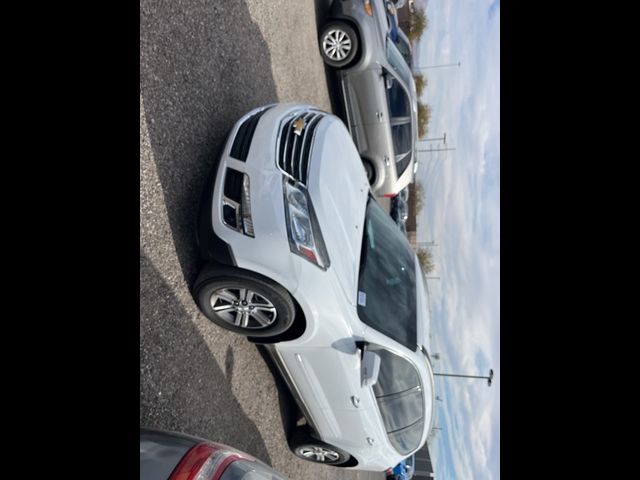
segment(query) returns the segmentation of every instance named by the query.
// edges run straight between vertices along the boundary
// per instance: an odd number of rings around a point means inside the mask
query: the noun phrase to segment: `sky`
[[[487,381],[436,377],[436,393],[444,402],[438,402],[436,425],[443,429],[429,445],[437,478],[461,480],[499,479],[500,419],[500,182],[500,0],[417,0],[417,6],[425,5],[429,26],[414,49],[414,67],[462,62],[460,67],[422,69],[428,83],[420,101],[431,106],[432,113],[427,138],[439,138],[446,132],[447,146],[456,151],[418,154],[420,163],[417,178],[425,187],[425,206],[418,218],[418,241],[435,241],[438,246],[432,247],[436,269],[431,275],[441,279],[428,280],[432,313],[432,352],[439,352],[442,359],[434,361],[434,371],[486,375],[492,367],[495,376],[492,386],[488,388]],[[441,141],[418,142],[418,148],[443,148]]]

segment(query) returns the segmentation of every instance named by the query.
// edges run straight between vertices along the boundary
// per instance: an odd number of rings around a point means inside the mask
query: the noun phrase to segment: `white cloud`
[[[448,144],[454,151],[422,155],[418,178],[426,188],[425,209],[418,221],[418,235],[420,239],[437,241],[439,247],[433,249],[440,281],[429,281],[433,311],[433,346],[444,358],[436,364],[436,371],[466,372],[485,375],[491,367],[495,372],[494,384],[489,388],[483,380],[438,379],[438,386],[445,401],[440,418],[444,428],[432,447],[436,472],[441,478],[470,479],[476,478],[499,479],[499,413],[500,235],[499,181],[500,169],[500,67],[500,14],[499,1],[457,0],[453,2],[428,2],[429,27],[416,51],[418,66],[438,65],[461,62],[461,67],[439,68],[423,70],[429,81],[422,100],[433,108],[428,137],[440,137],[446,131]]]

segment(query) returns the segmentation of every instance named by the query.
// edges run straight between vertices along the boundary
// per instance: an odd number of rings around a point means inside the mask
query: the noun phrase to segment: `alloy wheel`
[[[336,28],[328,31],[324,37],[322,44],[325,55],[333,61],[342,61],[350,54],[352,47],[352,41],[348,34],[342,30]]]
[[[213,311],[219,318],[232,325],[239,327],[251,329],[259,329],[267,327],[273,324],[277,317],[277,311],[273,304],[265,297],[249,289],[243,288],[221,288],[214,291],[211,295],[210,300],[210,304]]]
[[[310,460],[314,460],[318,462],[334,462],[340,459],[340,455],[336,452],[325,447],[313,446],[304,446],[299,449],[299,453],[306,458]]]

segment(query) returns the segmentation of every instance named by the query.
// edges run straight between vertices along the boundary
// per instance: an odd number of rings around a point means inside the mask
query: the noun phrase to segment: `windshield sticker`
[[[366,306],[366,293],[361,291],[359,291],[358,294],[358,305],[362,306]]]

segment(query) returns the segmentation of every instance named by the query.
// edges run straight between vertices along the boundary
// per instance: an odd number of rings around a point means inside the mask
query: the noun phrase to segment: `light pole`
[[[421,141],[435,141],[442,140],[444,145],[446,145],[446,133],[444,133],[442,137],[430,138],[428,138],[420,140]]]
[[[430,66],[422,67],[414,67],[417,69],[430,69],[437,68],[452,67],[456,66],[459,67],[461,66],[461,62],[459,60],[457,63],[447,64],[434,65]]]
[[[434,375],[439,376],[455,377],[466,378],[477,378],[486,379],[488,382],[488,386],[491,386],[493,377],[493,371],[491,368],[490,371],[489,376],[483,376],[465,375],[457,374],[435,373],[434,371]]]
[[[436,241],[433,241],[429,242],[418,242],[417,245],[418,247],[423,248],[434,246],[438,246],[439,245],[434,242]]]
[[[454,148],[450,148],[434,149],[430,148],[432,149],[416,150],[419,152],[433,152],[444,151],[448,151],[457,150]]]

